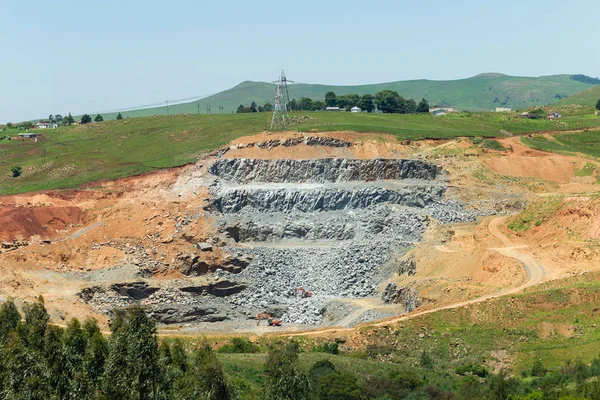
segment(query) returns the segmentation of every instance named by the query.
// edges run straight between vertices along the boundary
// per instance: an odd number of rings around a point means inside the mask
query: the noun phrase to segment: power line
[[[211,114],[211,105],[209,104],[206,105],[207,110],[207,114]]]

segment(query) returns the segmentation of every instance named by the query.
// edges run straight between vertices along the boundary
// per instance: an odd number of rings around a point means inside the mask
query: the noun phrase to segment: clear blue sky
[[[500,72],[511,75],[529,76],[581,73],[596,77],[600,74],[600,4],[597,0],[559,1],[509,1],[458,0],[445,2],[395,1],[253,1],[129,0],[125,1],[103,0],[0,0],[0,122],[19,121],[60,113],[95,113],[215,93],[247,80],[272,81],[284,67],[289,79],[306,83],[358,84],[423,78],[444,80],[469,77],[483,72]]]

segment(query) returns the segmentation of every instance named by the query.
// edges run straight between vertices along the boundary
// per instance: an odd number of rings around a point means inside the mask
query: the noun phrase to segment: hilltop
[[[515,109],[546,105],[590,88],[590,84],[573,78],[577,75],[559,75],[535,77],[518,77],[495,73],[485,73],[470,78],[444,81],[423,79],[351,86],[343,86],[301,83],[290,86],[290,96],[297,99],[308,97],[314,100],[323,99],[326,92],[333,91],[337,94],[372,94],[385,89],[395,90],[404,97],[419,100],[426,97],[430,104],[442,104],[463,110],[480,111],[488,111],[500,106]],[[240,104],[250,105],[253,100],[258,104],[273,103],[275,87],[272,83],[245,81],[230,89],[196,101],[169,106],[169,113],[174,114],[197,114],[199,105],[200,113],[206,113],[206,105],[211,105],[213,115],[219,113],[219,106],[223,107],[223,113],[233,113]],[[142,109],[123,112],[123,117],[134,117],[166,114],[166,107],[161,107]],[[105,119],[115,119],[116,113],[104,114]]]

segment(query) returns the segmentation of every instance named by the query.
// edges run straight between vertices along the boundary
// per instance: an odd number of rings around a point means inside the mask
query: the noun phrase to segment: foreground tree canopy
[[[596,359],[589,365],[577,361],[568,361],[559,371],[549,372],[538,359],[523,375],[526,379],[511,377],[505,372],[494,374],[481,365],[465,364],[452,369],[441,369],[436,364],[436,357],[423,350],[418,367],[390,363],[378,373],[361,375],[352,371],[358,359],[339,355],[338,341],[322,343],[313,348],[312,352],[329,353],[329,357],[306,365],[300,362],[301,347],[298,342],[275,339],[266,356],[256,355],[259,365],[253,366],[240,358],[241,364],[230,364],[229,371],[236,373],[234,379],[227,375],[217,355],[205,340],[195,338],[191,341],[168,340],[158,341],[155,324],[140,307],[114,311],[109,335],[105,337],[94,319],[86,319],[83,324],[74,318],[63,328],[50,324],[50,317],[41,297],[33,303],[25,303],[21,314],[11,299],[0,304],[0,400],[40,399],[115,399],[136,400],[197,399],[220,400],[238,399],[301,400],[362,400],[366,399],[395,400],[476,400],[483,399],[539,400],[600,399],[600,359]],[[260,348],[246,339],[236,338],[219,349],[219,353],[245,353],[250,357]],[[382,362],[378,348],[368,347],[360,358],[373,357],[368,363]],[[251,381],[258,385],[258,390],[249,390]],[[343,372],[332,361],[345,365]]]

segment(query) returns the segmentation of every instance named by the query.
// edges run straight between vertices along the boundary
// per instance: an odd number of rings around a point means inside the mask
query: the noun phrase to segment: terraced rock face
[[[329,302],[337,298],[376,296],[384,280],[392,273],[389,259],[399,257],[415,243],[419,241],[433,214],[438,215],[449,221],[472,219],[473,215],[454,202],[448,203],[443,200],[446,189],[446,175],[438,166],[418,160],[367,160],[345,159],[289,160],[220,159],[210,167],[210,172],[217,178],[213,188],[215,217],[219,222],[220,228],[231,240],[230,251],[251,253],[253,260],[238,276],[252,283],[248,289],[226,298],[231,307],[259,312],[278,309],[285,322],[312,324],[320,323]],[[315,293],[311,298],[295,299],[293,290],[300,286]]]
[[[315,183],[360,181],[365,182],[388,180],[417,179],[430,181],[439,177],[443,172],[439,167],[419,160],[363,160],[330,158],[332,159],[302,160],[283,159],[279,160],[247,159],[222,159],[215,162],[210,169],[211,173],[226,181],[240,183],[274,182],[281,183],[296,183],[311,182]]]

